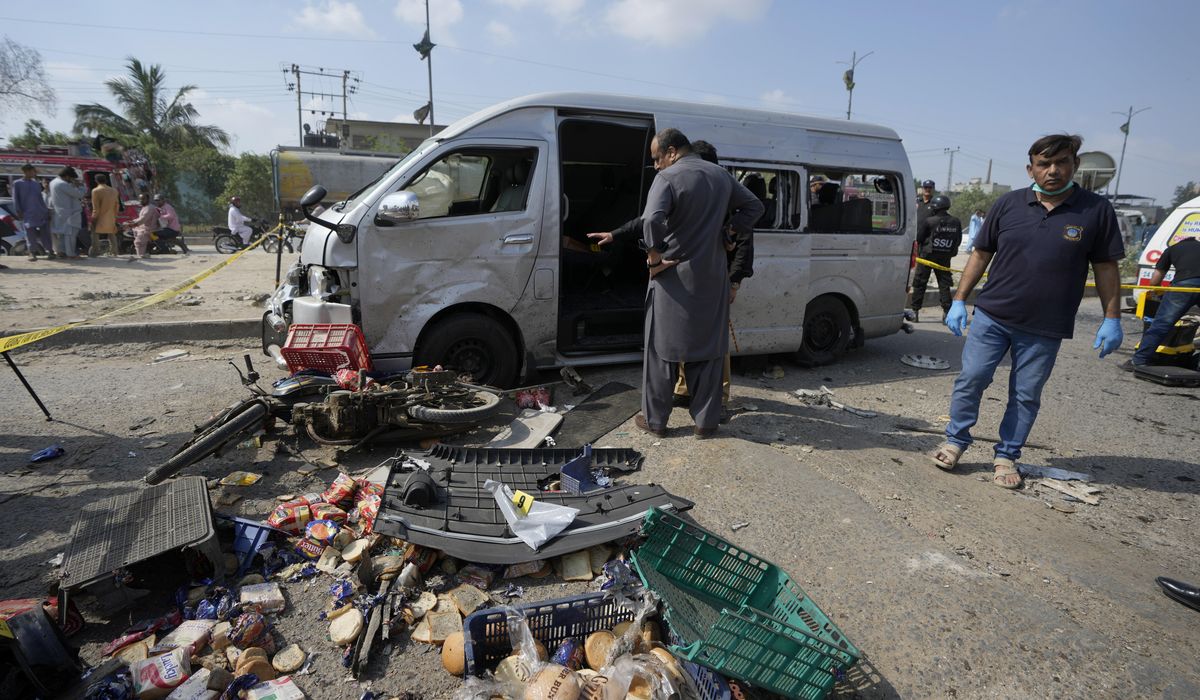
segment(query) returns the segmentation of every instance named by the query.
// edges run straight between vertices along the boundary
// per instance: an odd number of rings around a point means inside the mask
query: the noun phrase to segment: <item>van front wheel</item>
[[[519,353],[512,335],[501,323],[486,315],[474,313],[462,313],[443,319],[428,329],[415,358],[415,365],[441,365],[476,384],[507,388],[515,384],[519,370],[518,361]]]
[[[838,298],[824,296],[813,300],[806,308],[803,332],[802,344],[796,354],[796,359],[802,366],[811,367],[826,365],[835,362],[848,350],[852,337],[851,317],[846,307]]]

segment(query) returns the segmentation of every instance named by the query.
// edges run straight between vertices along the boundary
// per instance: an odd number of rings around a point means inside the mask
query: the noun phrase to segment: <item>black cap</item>
[[[929,179],[922,181],[921,186],[923,188],[935,188],[935,182]]]

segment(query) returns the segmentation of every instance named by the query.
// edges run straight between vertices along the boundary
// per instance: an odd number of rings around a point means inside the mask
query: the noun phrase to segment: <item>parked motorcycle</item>
[[[22,222],[16,218],[12,212],[14,208],[11,199],[3,197],[0,201],[0,254],[7,255],[25,255],[27,251],[25,234]]]
[[[210,455],[217,454],[257,431],[272,429],[276,420],[282,420],[320,444],[361,445],[394,430],[406,438],[436,437],[462,431],[487,419],[500,409],[500,395],[485,388],[460,384],[452,372],[416,370],[385,379],[361,391],[342,390],[332,377],[318,373],[303,373],[275,382],[270,393],[258,386],[260,375],[254,370],[249,355],[243,355],[246,373],[231,362],[252,397],[230,406],[196,428],[191,439],[163,464],[143,477],[146,484],[156,484]]]

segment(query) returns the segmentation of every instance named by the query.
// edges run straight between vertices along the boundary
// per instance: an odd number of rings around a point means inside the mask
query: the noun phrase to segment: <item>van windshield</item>
[[[393,166],[355,192],[348,198],[335,207],[337,211],[344,211],[347,207],[352,208],[358,204],[374,187],[411,162],[420,158],[439,142],[434,139],[427,139]]]

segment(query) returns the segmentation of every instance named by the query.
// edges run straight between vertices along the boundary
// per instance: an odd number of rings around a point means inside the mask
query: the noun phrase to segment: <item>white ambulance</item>
[[[1169,214],[1153,235],[1143,250],[1139,259],[1139,264],[1137,284],[1141,286],[1149,286],[1156,265],[1167,247],[1185,238],[1200,238],[1200,196],[1182,204]],[[1132,305],[1140,310],[1145,292],[1135,290],[1131,296]],[[1169,284],[1175,275],[1173,270],[1167,273],[1164,284]]]

